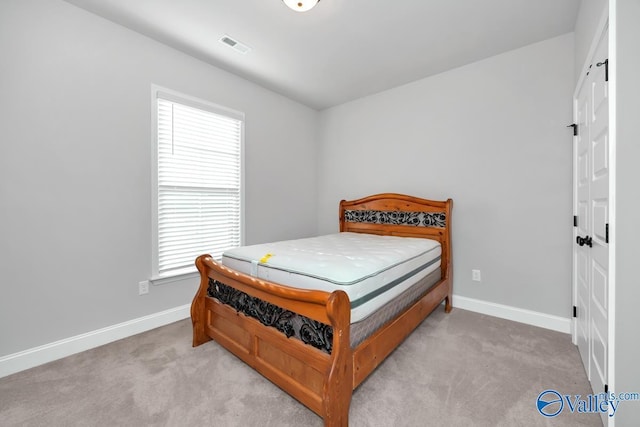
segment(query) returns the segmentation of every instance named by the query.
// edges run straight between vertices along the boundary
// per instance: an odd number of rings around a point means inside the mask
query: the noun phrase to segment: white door
[[[609,221],[609,125],[608,102],[608,33],[606,29],[596,48],[592,64],[578,92],[575,104],[578,129],[575,141],[574,154],[575,175],[574,179],[575,209],[576,217],[574,263],[576,318],[575,338],[594,393],[602,393],[607,383],[609,303],[608,299],[609,269],[608,225]]]
[[[608,304],[609,250],[608,239],[609,205],[609,124],[608,89],[608,33],[606,30],[595,52],[593,67],[589,77],[592,77],[591,87],[590,142],[591,157],[590,184],[590,215],[592,243],[590,260],[591,294],[589,313],[591,320],[591,381],[594,392],[598,393],[604,390],[604,386],[607,382],[608,328]]]
[[[574,222],[576,229],[575,239],[580,239],[591,234],[591,226],[589,205],[590,187],[589,173],[591,160],[591,151],[589,147],[590,86],[591,82],[588,75],[578,93],[578,97],[576,101],[576,112],[577,134],[575,140],[574,152],[575,182],[574,186],[576,218]],[[576,332],[576,340],[587,375],[590,376],[589,325],[589,303],[591,291],[590,272],[589,266],[590,248],[584,244],[576,246],[574,254],[574,271],[576,294],[575,300]]]

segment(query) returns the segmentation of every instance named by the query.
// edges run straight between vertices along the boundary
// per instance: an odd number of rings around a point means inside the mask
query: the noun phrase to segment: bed
[[[451,200],[434,201],[393,193],[385,193],[351,201],[341,201],[339,207],[340,233],[316,238],[247,247],[225,252],[222,262],[217,262],[208,255],[199,256],[195,262],[202,278],[191,307],[194,347],[213,339],[324,419],[325,426],[347,426],[351,394],[366,378],[430,313],[444,301],[447,314],[452,309]],[[359,244],[374,249],[366,256]],[[347,269],[341,264],[345,259],[352,263]]]

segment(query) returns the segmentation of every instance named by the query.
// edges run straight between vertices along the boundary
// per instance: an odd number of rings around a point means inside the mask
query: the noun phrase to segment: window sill
[[[157,277],[153,277],[148,281],[154,286],[167,284],[169,283],[195,278],[199,278],[200,276],[198,271],[193,271],[189,272],[181,273],[169,276]]]

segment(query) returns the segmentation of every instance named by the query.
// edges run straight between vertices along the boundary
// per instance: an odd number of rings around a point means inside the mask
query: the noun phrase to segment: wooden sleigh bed
[[[387,193],[352,201],[341,201],[339,209],[340,231],[406,237],[415,237],[435,240],[441,244],[440,273],[438,281],[401,312],[378,328],[353,348],[350,343],[351,321],[351,303],[346,292],[339,290],[330,292],[296,288],[255,278],[223,266],[208,255],[199,256],[195,263],[201,275],[201,282],[191,307],[194,347],[213,339],[324,419],[325,426],[347,426],[351,394],[383,360],[438,306],[445,300],[445,311],[450,313],[452,306],[451,213],[453,200],[433,201],[399,194]],[[328,326],[331,345],[330,354],[296,339],[291,338],[279,330],[241,312],[211,295],[211,286],[221,286]]]

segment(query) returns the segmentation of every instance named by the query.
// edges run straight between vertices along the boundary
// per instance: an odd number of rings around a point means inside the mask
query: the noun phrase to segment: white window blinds
[[[207,252],[219,260],[223,251],[241,245],[241,155],[243,124],[242,118],[214,111],[210,108],[204,109],[176,101],[174,96],[157,93],[157,269],[155,273],[160,278],[193,271],[196,257]]]

